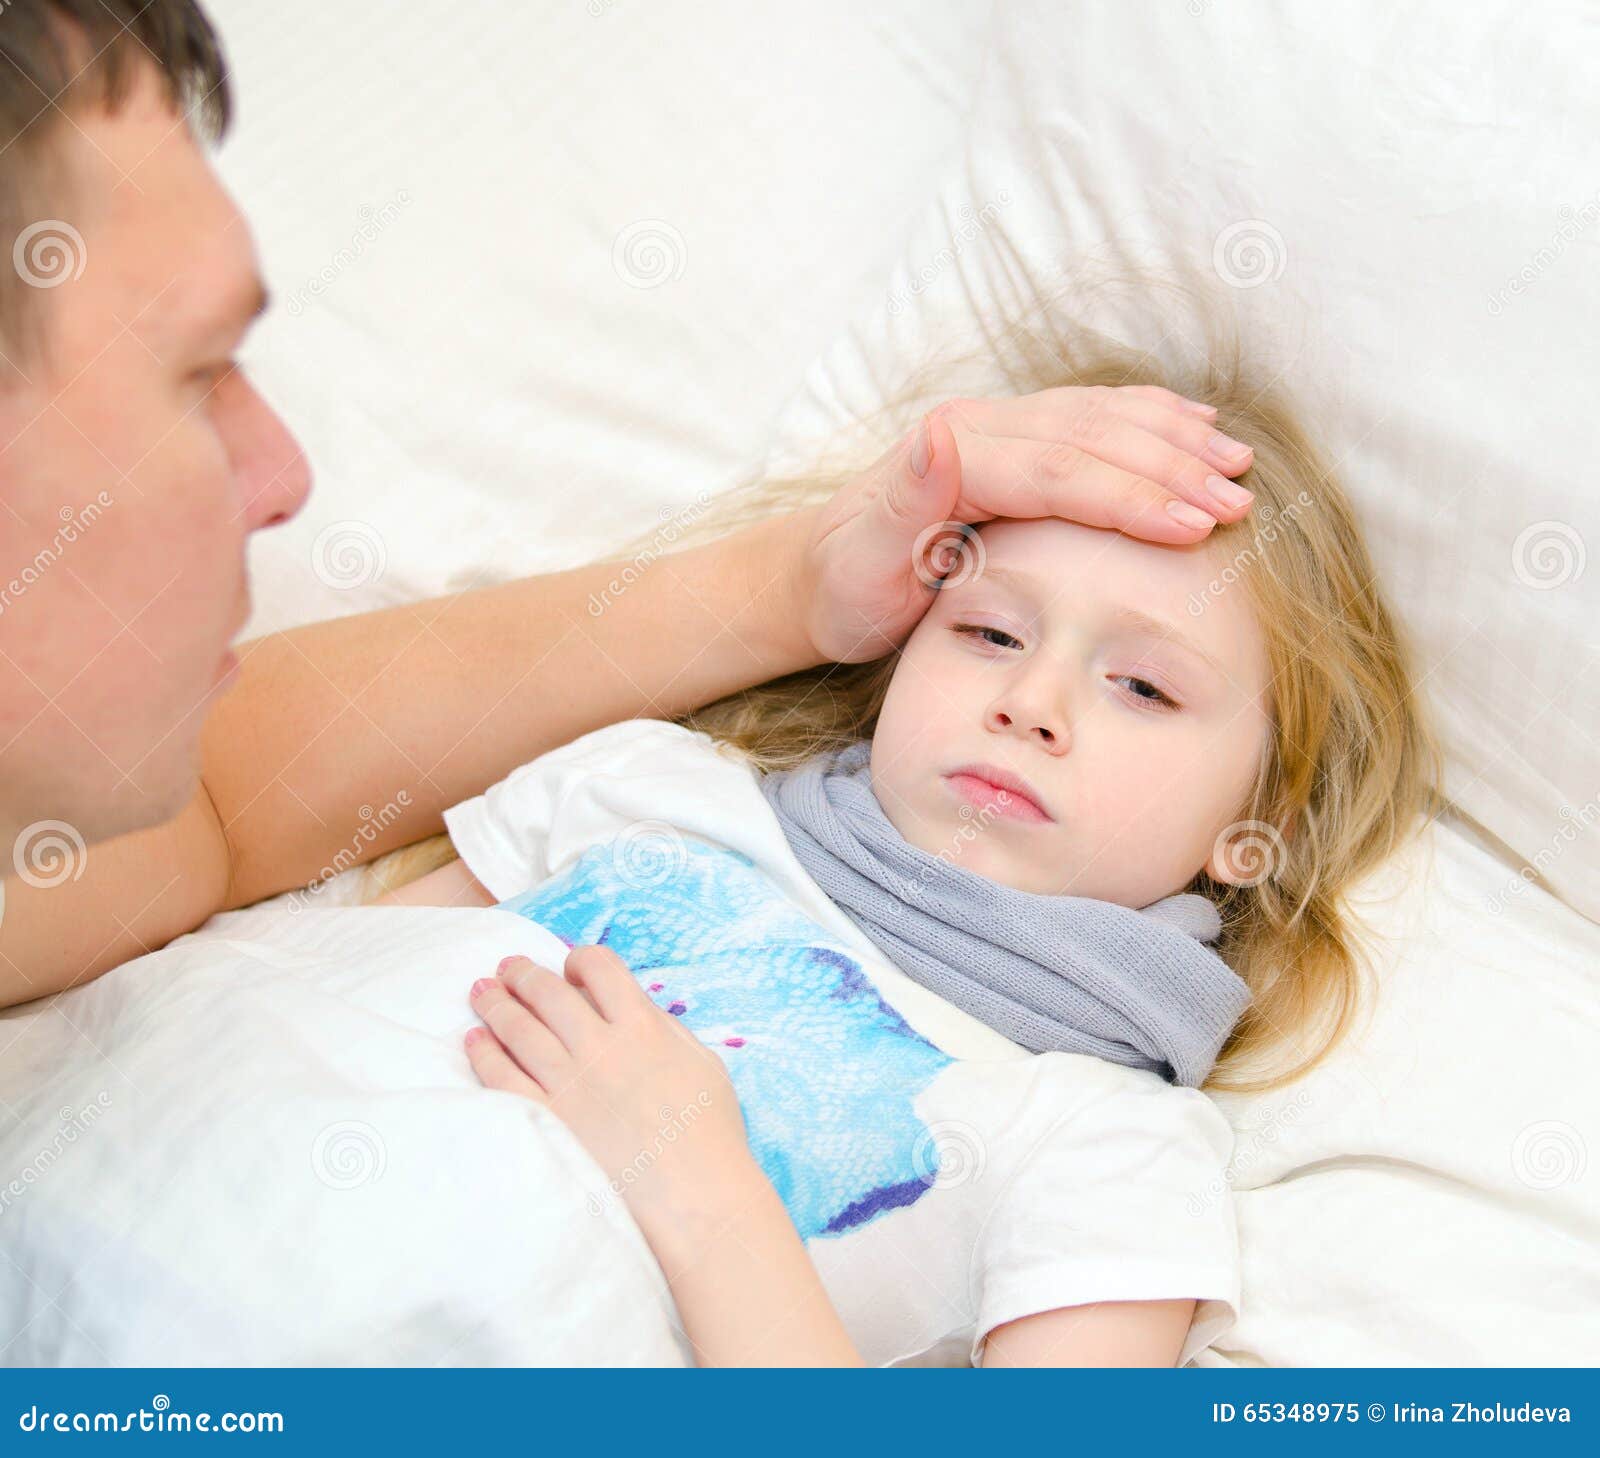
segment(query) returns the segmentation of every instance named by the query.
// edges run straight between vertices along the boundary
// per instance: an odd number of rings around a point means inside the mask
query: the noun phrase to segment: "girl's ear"
[[[1295,822],[1295,816],[1291,811],[1280,825],[1260,820],[1243,820],[1234,822],[1223,829],[1216,838],[1204,867],[1205,874],[1220,884],[1248,887],[1258,885],[1276,875],[1286,863],[1289,841]]]

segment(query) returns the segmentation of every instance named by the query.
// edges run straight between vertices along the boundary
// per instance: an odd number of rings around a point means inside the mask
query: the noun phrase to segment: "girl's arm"
[[[645,1201],[634,1214],[667,1279],[700,1367],[829,1367],[865,1365],[838,1314],[783,1203],[764,1173],[745,1149],[743,1161],[731,1161],[714,1181],[651,1207]]]
[[[863,1365],[781,1200],[750,1152],[738,1101],[721,1059],[653,1001],[609,948],[573,948],[560,975],[519,956],[505,959],[496,978],[479,980],[472,989],[472,1006],[488,1026],[469,1031],[465,1045],[475,1071],[487,1087],[523,1096],[549,1109],[566,1123],[610,1178],[611,1193],[625,1202],[663,1270],[700,1366],[766,1366]]]
[[[1106,1302],[1054,1309],[1005,1323],[988,1333],[981,1365],[988,1367],[1175,1367],[1193,1318],[1196,1301],[1187,1298],[1170,1300]]]
[[[371,904],[375,906],[398,905],[449,907],[463,906],[484,908],[496,906],[496,899],[468,869],[465,862],[458,858],[447,863],[409,883],[374,899]]]

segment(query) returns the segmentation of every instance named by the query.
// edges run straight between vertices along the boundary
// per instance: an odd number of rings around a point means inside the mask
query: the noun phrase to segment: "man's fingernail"
[[[1203,511],[1184,501],[1173,499],[1166,502],[1166,510],[1174,519],[1186,526],[1193,528],[1203,528],[1215,525],[1215,519]]]
[[[923,416],[913,440],[910,462],[913,473],[917,478],[925,478],[931,463],[931,437],[927,417]]]
[[[1226,508],[1232,509],[1248,505],[1253,499],[1253,494],[1246,488],[1215,474],[1205,477],[1205,485],[1214,498]]]

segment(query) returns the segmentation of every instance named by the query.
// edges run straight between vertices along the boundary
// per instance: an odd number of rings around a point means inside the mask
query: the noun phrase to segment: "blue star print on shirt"
[[[844,1233],[887,1211],[911,1204],[932,1187],[938,1172],[937,1142],[913,1110],[913,1100],[952,1059],[916,1032],[881,998],[860,965],[744,855],[669,833],[645,841],[627,834],[590,848],[565,872],[500,906],[547,928],[569,945],[604,944],[616,953],[655,999],[723,1058],[740,1101],[751,1148],[804,1238]]]

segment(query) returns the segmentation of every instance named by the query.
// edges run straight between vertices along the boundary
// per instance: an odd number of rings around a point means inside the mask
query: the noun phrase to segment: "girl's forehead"
[[[983,524],[972,552],[971,580],[978,580],[992,567],[997,578],[1034,577],[1041,586],[1057,591],[1074,583],[1133,588],[1156,597],[1175,592],[1180,603],[1187,592],[1200,590],[1216,575],[1227,554],[1211,537],[1193,545],[1175,546],[1147,542],[1117,531],[1053,518],[1032,520],[997,519]]]

